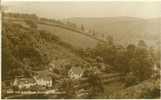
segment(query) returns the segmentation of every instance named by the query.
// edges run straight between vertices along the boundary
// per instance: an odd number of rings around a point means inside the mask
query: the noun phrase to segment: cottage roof
[[[37,73],[36,77],[38,78],[42,78],[46,80],[50,80],[51,79],[50,74],[51,73],[47,70],[42,70],[44,71],[37,71]]]
[[[83,71],[84,70],[80,67],[72,67],[70,71],[74,72],[73,73],[78,75],[82,73]]]
[[[28,82],[33,83],[35,82],[34,79],[30,78],[17,78],[18,83],[30,83]]]

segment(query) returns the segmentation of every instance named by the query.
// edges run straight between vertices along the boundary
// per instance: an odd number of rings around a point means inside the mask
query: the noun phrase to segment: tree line
[[[129,45],[125,47],[122,45],[118,45],[116,44],[111,36],[109,36],[106,42],[102,43],[98,43],[96,47],[91,49],[89,48],[84,50],[80,50],[80,52],[79,53],[85,57],[89,57],[94,59],[101,58],[102,58],[103,62],[104,63],[108,65],[112,66],[112,69],[119,72],[124,74],[126,77],[127,75],[126,79],[129,83],[130,84],[135,84],[145,80],[151,78],[154,72],[153,68],[154,68],[155,65],[158,68],[160,68],[160,64],[158,63],[160,58],[158,55],[160,55],[159,48],[158,50],[154,50],[151,46],[151,48],[147,46],[146,42],[143,40],[137,41],[139,42],[135,45],[136,44],[129,44]],[[131,80],[127,79],[130,78]],[[137,83],[134,83],[135,82]]]

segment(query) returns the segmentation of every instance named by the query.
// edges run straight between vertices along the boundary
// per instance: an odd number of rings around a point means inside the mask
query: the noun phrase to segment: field
[[[69,30],[58,27],[51,26],[42,24],[39,24],[38,27],[39,29],[48,31],[53,34],[57,35],[62,40],[65,42],[66,42],[74,46],[74,47],[83,48],[91,48],[95,47],[98,41],[92,38],[86,36],[77,32],[76,32]]]

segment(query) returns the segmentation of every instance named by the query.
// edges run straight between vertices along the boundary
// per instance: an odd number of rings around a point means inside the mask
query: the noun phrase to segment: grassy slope
[[[74,47],[83,48],[90,48],[95,47],[98,41],[98,40],[95,39],[88,36],[82,34],[78,32],[72,31],[64,28],[48,25],[43,24],[39,24],[38,26],[40,30],[41,29],[51,32],[51,33],[56,35],[56,36],[60,37],[61,41],[62,39],[63,41],[68,43],[74,46]]]

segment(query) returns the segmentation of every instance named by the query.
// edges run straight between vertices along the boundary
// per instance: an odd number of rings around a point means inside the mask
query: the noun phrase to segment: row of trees
[[[4,17],[10,17],[15,18],[19,18],[22,19],[20,18],[25,19],[31,19],[38,20],[38,17],[34,14],[29,14],[15,13],[8,13],[4,12],[2,13]]]

